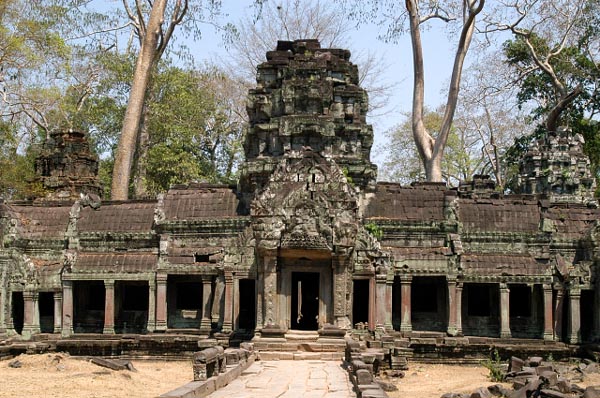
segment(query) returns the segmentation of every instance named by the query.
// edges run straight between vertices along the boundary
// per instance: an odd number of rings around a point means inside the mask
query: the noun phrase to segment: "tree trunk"
[[[113,175],[111,195],[111,200],[127,200],[132,165],[136,142],[143,110],[147,87],[154,63],[160,31],[164,16],[167,0],[156,0],[153,4],[148,23],[145,36],[142,42],[136,65],[131,89],[113,169]]]
[[[138,199],[146,196],[148,192],[147,191],[146,183],[147,165],[146,161],[148,152],[150,139],[148,130],[150,113],[148,106],[144,106],[143,113],[138,135],[136,155],[135,160],[133,182],[134,198]],[[148,98],[149,101],[153,101],[153,98]]]
[[[419,153],[425,167],[427,181],[436,182],[442,182],[441,162],[451,128],[459,94],[461,75],[464,62],[470,43],[474,29],[475,17],[482,10],[485,0],[478,0],[477,7],[473,8],[470,1],[463,2],[463,6],[468,8],[465,13],[467,15],[462,28],[455,57],[443,122],[439,133],[435,139],[427,132],[423,120],[424,96],[424,74],[422,44],[420,36],[420,17],[418,9],[417,0],[406,0],[406,6],[408,14],[413,55],[414,80],[412,125],[413,129],[413,136]]]

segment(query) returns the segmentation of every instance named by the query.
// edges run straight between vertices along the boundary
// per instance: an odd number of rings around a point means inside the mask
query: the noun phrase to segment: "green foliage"
[[[490,381],[495,382],[500,382],[504,381],[504,373],[502,367],[502,363],[497,349],[494,349],[491,354],[491,357],[483,361],[481,364],[489,370],[489,375]]]
[[[384,234],[382,229],[376,224],[372,222],[370,222],[364,225],[364,226],[367,231],[368,232],[376,238],[378,239],[382,239]]]

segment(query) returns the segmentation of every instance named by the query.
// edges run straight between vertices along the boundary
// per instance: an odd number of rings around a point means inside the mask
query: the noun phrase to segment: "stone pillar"
[[[201,318],[200,329],[203,333],[209,334],[211,330],[211,320],[212,302],[211,298],[212,290],[212,276],[203,276],[202,279],[202,310]]]
[[[222,331],[224,333],[230,333],[233,329],[233,322],[232,318],[233,312],[233,273],[227,270],[224,272],[225,280],[224,303],[224,317]]]
[[[147,326],[147,330],[150,334],[156,330],[156,283],[154,279],[150,279],[148,282],[148,313]]]
[[[73,332],[73,281],[63,281],[62,306],[62,322],[61,335],[64,337],[69,337]]]
[[[115,314],[115,296],[114,292],[115,280],[104,280],[105,292],[105,310],[103,334],[114,334],[115,332],[114,328]]]
[[[276,270],[277,266],[277,257],[274,255],[264,256],[264,272],[263,276],[264,280],[264,326],[268,326],[275,327],[279,326],[276,319],[277,311],[277,274]]]
[[[40,332],[39,317],[38,303],[39,293],[32,291],[23,291],[24,309],[24,318],[22,336],[27,339],[29,338],[34,334]]]
[[[263,273],[260,266],[257,274],[257,278],[255,287],[256,297],[256,329],[259,330],[264,327],[264,318],[263,314],[264,308],[264,294],[263,296],[264,278]]]
[[[376,318],[375,322],[378,329],[390,330],[393,329],[392,322],[392,286],[393,280],[388,283],[387,279],[387,275],[376,275]]]
[[[167,274],[161,273],[156,274],[156,331],[167,331],[167,278],[168,278]]]
[[[460,336],[461,334],[462,336],[462,299],[463,283],[461,282],[457,282],[456,285],[456,335]]]
[[[400,332],[412,332],[411,307],[411,291],[412,275],[400,275],[401,293],[401,317]]]
[[[569,302],[570,316],[569,329],[568,342],[572,344],[576,344],[581,342],[580,329],[580,301],[581,291],[579,287],[572,287],[569,291]]]
[[[62,292],[54,292],[53,296],[54,304],[54,327],[53,332],[55,333],[59,333],[61,332],[62,322]]]
[[[6,331],[5,318],[5,310],[7,305],[6,294],[6,290],[4,287],[0,287],[0,333],[4,333]]]
[[[369,298],[368,321],[368,327],[371,331],[375,330],[376,326],[376,282],[374,277],[369,278]],[[356,299],[356,297],[353,298]]]
[[[506,283],[499,283],[500,297],[500,338],[511,338],[510,323],[510,290]]]
[[[544,340],[554,340],[553,319],[553,314],[552,291],[552,287],[548,284],[543,284],[543,295],[544,317],[544,331],[543,336]]]
[[[555,340],[562,341],[564,336],[563,326],[564,294],[564,289],[561,285],[557,290],[556,299],[554,306],[554,330]]]
[[[448,294],[448,305],[447,309],[448,313],[448,317],[447,334],[450,336],[458,336],[457,325],[457,318],[458,314],[457,303],[457,299],[456,278],[452,276],[447,276]]]
[[[348,294],[348,290],[347,265],[349,260],[348,256],[334,256],[332,259],[333,285],[333,312],[335,324],[338,327],[344,329],[351,329],[352,325],[350,321],[350,315],[348,309],[347,301],[352,296]]]
[[[233,291],[232,295],[233,301],[233,329],[238,331],[239,327],[239,317],[240,307],[239,305],[240,301],[239,278],[234,276],[233,281]]]

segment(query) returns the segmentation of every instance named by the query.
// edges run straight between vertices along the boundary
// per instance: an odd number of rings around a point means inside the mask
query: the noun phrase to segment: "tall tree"
[[[166,27],[163,27],[168,0],[155,0],[152,4],[147,23],[144,19],[144,11],[140,2],[136,2],[136,8],[133,12],[125,0],[124,5],[128,15],[134,24],[141,44],[137,60],[127,107],[125,114],[117,152],[113,168],[111,195],[112,200],[128,200],[132,164],[147,90],[151,74],[161,56],[164,52],[176,26],[182,22],[187,10],[187,0],[176,0],[172,15]]]
[[[375,52],[355,50],[349,37],[353,27],[342,10],[333,3],[323,0],[279,0],[275,2],[266,2],[261,10],[260,18],[247,13],[236,25],[237,34],[231,38],[231,64],[228,69],[229,73],[248,89],[252,88],[256,83],[256,66],[265,61],[265,53],[274,49],[278,40],[318,39],[323,47],[329,48],[333,47],[348,48],[352,51],[353,62],[359,66],[359,83],[369,92],[369,109],[371,116],[381,110],[387,103],[394,85],[382,80],[381,76],[387,66],[384,58]]]
[[[413,85],[412,130],[414,140],[425,169],[427,181],[442,181],[442,160],[450,132],[457,104],[463,67],[475,28],[476,17],[480,14],[484,6],[485,0],[446,1],[428,1],[406,0],[404,9],[399,15],[396,10],[398,6],[396,2],[391,0],[379,1],[359,2],[355,0],[337,0],[346,5],[350,5],[350,14],[359,20],[375,20],[382,24],[388,23],[387,39],[395,39],[401,34],[408,31],[411,39],[413,59]],[[424,63],[421,30],[426,23],[433,20],[439,20],[445,22],[458,21],[460,28],[460,32],[456,48],[451,77],[449,85],[444,114],[439,134],[435,137],[429,132],[424,121],[425,113],[425,104],[424,100],[425,84]]]

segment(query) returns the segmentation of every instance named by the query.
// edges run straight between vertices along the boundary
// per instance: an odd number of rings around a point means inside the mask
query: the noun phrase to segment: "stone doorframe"
[[[311,260],[307,258],[280,258],[281,269],[279,285],[279,316],[282,327],[287,330],[291,329],[292,297],[292,273],[297,272],[310,272],[319,274],[319,303],[318,328],[322,328],[327,323],[333,323],[333,296],[332,298],[333,285],[331,259],[321,259]]]

